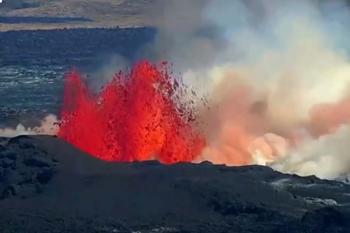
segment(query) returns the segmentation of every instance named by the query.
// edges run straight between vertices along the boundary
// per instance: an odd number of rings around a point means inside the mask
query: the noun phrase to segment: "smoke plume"
[[[350,171],[348,164],[350,156],[346,154],[346,141],[350,139],[349,131],[350,107],[349,95],[350,69],[346,39],[350,33],[346,26],[350,21],[349,9],[345,1],[259,1],[220,0],[216,1],[174,1],[161,9],[165,16],[159,19],[159,34],[154,49],[159,58],[166,58],[174,61],[175,66],[183,75],[185,82],[207,97],[209,108],[202,108],[199,116],[203,124],[202,129],[207,139],[207,145],[198,160],[204,160],[231,165],[256,164],[267,164],[278,170],[305,175],[316,175],[323,178],[334,178]]]

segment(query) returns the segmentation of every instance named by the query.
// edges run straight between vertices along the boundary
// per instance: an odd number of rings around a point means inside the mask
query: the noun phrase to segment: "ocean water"
[[[152,40],[154,35],[154,30],[149,28],[143,28],[121,29],[118,28],[114,29],[84,29],[62,30],[38,31],[22,31],[0,32],[0,127],[15,125],[19,123],[28,124],[34,124],[46,114],[51,113],[58,115],[62,99],[65,73],[74,67],[88,74],[96,69],[113,56],[122,56],[130,60],[137,59],[140,50],[144,45]]]

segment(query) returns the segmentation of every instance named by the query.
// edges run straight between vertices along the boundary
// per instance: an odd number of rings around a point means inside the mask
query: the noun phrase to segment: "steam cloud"
[[[346,140],[350,140],[349,128],[350,112],[349,84],[350,80],[350,66],[346,39],[350,33],[346,26],[350,21],[349,9],[345,1],[253,1],[224,0],[212,1],[183,1],[179,0],[163,6],[164,18],[159,19],[159,34],[154,53],[174,61],[175,67],[180,70],[184,77],[184,81],[202,94],[208,96],[209,109],[202,109],[200,116],[208,143],[199,160],[204,160],[231,165],[238,165],[255,163],[269,165],[278,170],[303,175],[316,175],[322,178],[334,178],[350,172],[349,159]]]
[[[51,114],[47,115],[43,120],[42,119],[40,125],[35,127],[26,127],[21,124],[18,124],[16,128],[0,128],[0,137],[15,137],[21,135],[55,135],[58,131],[58,120],[56,116]]]

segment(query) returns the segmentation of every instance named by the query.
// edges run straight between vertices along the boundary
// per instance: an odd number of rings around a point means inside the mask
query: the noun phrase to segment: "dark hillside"
[[[289,232],[297,233],[308,232],[350,232],[349,220],[350,186],[337,182],[321,180],[314,177],[301,177],[281,174],[266,167],[253,166],[241,167],[216,166],[209,163],[195,164],[180,164],[165,166],[153,161],[133,164],[121,163],[110,163],[99,161],[73,148],[69,145],[53,137],[29,137],[23,136],[9,140],[2,139],[0,157],[1,170],[0,183],[1,199],[0,228],[1,232],[154,232]]]

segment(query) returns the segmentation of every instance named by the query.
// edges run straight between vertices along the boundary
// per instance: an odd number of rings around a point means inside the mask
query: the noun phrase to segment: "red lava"
[[[58,136],[86,152],[103,160],[110,161],[139,161],[156,159],[164,163],[188,162],[192,161],[198,156],[205,145],[205,139],[197,130],[194,124],[195,120],[192,108],[180,102],[187,88],[169,74],[166,61],[158,65],[154,65],[147,61],[136,63],[130,72],[119,72],[97,95],[88,90],[86,82],[77,71],[72,71],[66,78],[65,82],[64,101],[61,113],[61,123]]]

